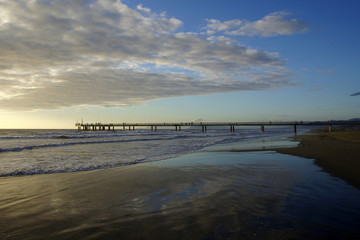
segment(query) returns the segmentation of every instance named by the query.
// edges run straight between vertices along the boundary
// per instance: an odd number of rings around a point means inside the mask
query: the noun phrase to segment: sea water
[[[1,130],[0,145],[0,239],[183,239],[357,239],[360,234],[360,190],[324,171],[314,164],[314,160],[265,150],[273,147],[297,145],[287,139],[294,134],[291,129],[272,127],[262,132],[257,128],[238,128],[233,134],[227,129],[213,129],[204,133],[197,129],[184,130],[180,132],[162,129],[156,132],[144,129],[135,131],[81,132],[70,130]],[[262,149],[265,151],[242,152],[231,150]]]
[[[238,128],[235,132],[231,132],[227,129],[209,129],[205,134],[199,129],[190,129],[176,132],[172,129],[160,129],[156,132],[148,129],[142,129],[134,131],[88,131],[66,130],[0,130],[0,176],[24,175],[65,172],[73,172],[114,167],[166,159],[198,151],[206,147],[235,143],[239,142],[243,148],[258,148],[273,147],[273,145],[289,145],[290,141],[271,141],[275,137],[285,137],[293,134],[291,127],[275,127],[267,128],[265,132],[261,132],[259,128]]]
[[[181,239],[348,239],[358,239],[360,232],[360,191],[323,171],[310,159],[280,154],[271,151],[251,152],[207,152],[203,151],[170,159],[98,170],[68,173],[0,177],[0,239],[6,239]]]
[[[0,130],[0,239],[194,239],[357,239],[360,234],[360,190],[324,171],[314,164],[314,160],[277,153],[268,149],[279,147],[294,146],[299,143],[288,138],[295,135],[290,127],[267,127],[263,133],[259,128],[238,127],[234,133],[227,129],[209,129],[205,133],[198,129],[185,129],[178,131],[171,129],[159,129],[155,132],[147,128],[134,131],[24,130]],[[262,151],[244,152],[253,149]],[[305,128],[298,131],[310,130]]]

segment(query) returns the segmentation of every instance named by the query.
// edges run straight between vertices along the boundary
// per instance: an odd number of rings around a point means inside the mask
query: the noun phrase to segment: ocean
[[[7,176],[82,171],[116,167],[125,165],[156,161],[175,157],[201,150],[207,147],[242,142],[244,147],[259,148],[271,143],[271,137],[293,135],[290,127],[278,127],[268,128],[266,132],[262,132],[257,128],[239,128],[233,133],[227,129],[209,129],[206,133],[202,133],[200,129],[194,129],[178,131],[171,129],[160,129],[156,132],[147,129],[132,131],[88,131],[66,130],[0,130],[0,176]],[[263,139],[259,146],[258,139]],[[255,141],[257,145],[251,146]],[[278,140],[275,144],[281,144]],[[285,144],[290,144],[287,140]]]
[[[243,127],[232,133],[227,129],[210,129],[204,134],[199,128],[179,131],[159,129],[156,133],[144,128],[134,131],[111,131],[83,132],[75,130],[0,130],[0,239],[193,239],[357,239],[360,234],[360,190],[333,176],[314,164],[314,160],[277,153],[268,149],[298,145],[288,138],[295,135],[289,127],[270,127],[261,132],[259,128],[247,128]],[[257,149],[262,151],[237,151]],[[305,132],[310,129],[298,129]]]

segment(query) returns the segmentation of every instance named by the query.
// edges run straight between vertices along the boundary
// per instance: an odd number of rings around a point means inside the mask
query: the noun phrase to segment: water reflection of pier
[[[191,122],[169,123],[104,123],[77,123],[75,124],[79,131],[106,131],[104,130],[113,131],[117,130],[130,131],[135,131],[136,128],[149,128],[153,131],[157,131],[159,127],[164,128],[174,128],[175,131],[180,131],[184,128],[195,127],[201,127],[202,132],[206,132],[208,127],[228,127],[231,133],[235,131],[235,127],[240,126],[259,126],[261,131],[264,132],[265,130],[265,126],[288,126],[292,127],[294,132],[298,131],[297,130],[297,126],[328,126],[330,132],[334,125],[346,125],[350,126],[355,125],[360,125],[360,122],[334,122],[330,121],[320,122],[307,122],[299,121],[301,122],[294,121],[296,122]]]

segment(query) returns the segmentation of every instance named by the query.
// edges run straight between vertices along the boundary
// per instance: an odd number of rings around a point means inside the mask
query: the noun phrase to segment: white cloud
[[[140,5],[137,5],[137,9],[146,13],[150,14],[151,13],[151,9],[147,8],[142,6],[142,4],[138,4]]]
[[[280,35],[288,35],[296,33],[300,33],[308,31],[307,24],[304,20],[292,19],[287,18],[292,15],[287,12],[276,12],[270,14],[259,20],[252,22],[245,20],[240,20],[238,19],[227,21],[222,22],[218,20],[214,19],[207,20],[208,24],[205,28],[209,35],[215,34],[220,32],[228,35],[247,36],[254,36],[256,35],[266,37]]]
[[[6,20],[0,23],[0,80],[1,90],[0,105],[2,110],[18,110],[51,109],[82,105],[117,106],[140,104],[144,101],[166,97],[209,94],[221,92],[267,89],[291,85],[288,73],[277,53],[264,52],[239,45],[225,38],[207,39],[196,33],[189,34],[176,32],[183,23],[177,19],[167,17],[165,13],[157,14],[139,4],[136,10],[128,7],[120,1],[100,0],[85,0],[73,1],[69,0],[37,1],[17,0],[19,1],[0,1],[0,16],[6,16]]]

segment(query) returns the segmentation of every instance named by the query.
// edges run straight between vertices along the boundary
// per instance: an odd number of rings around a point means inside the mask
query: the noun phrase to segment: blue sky
[[[354,0],[342,1],[313,1],[208,0],[204,1],[126,0],[120,1],[104,0],[0,1],[0,128],[73,128],[76,121],[95,122],[133,122],[212,121],[277,121],[346,119],[360,117],[360,71],[358,65],[360,61],[360,19],[359,15],[360,3]]]

